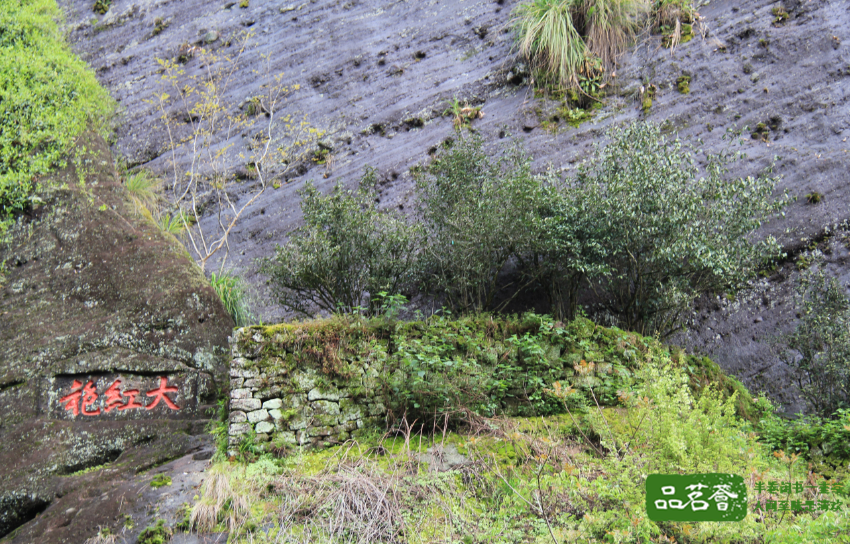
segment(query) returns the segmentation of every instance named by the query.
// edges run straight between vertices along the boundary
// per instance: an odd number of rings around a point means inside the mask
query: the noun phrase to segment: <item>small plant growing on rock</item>
[[[820,203],[823,199],[823,194],[817,192],[813,192],[805,195],[806,201],[810,204],[816,204]]]
[[[158,488],[166,486],[170,486],[172,483],[172,478],[164,474],[160,474],[155,476],[150,483],[150,486],[154,488]]]
[[[154,28],[151,35],[156,36],[162,32],[168,27],[169,23],[160,17],[156,17],[154,21]]]
[[[239,5],[240,8],[244,9],[249,7],[249,0],[240,0]]]
[[[678,91],[682,94],[689,94],[690,90],[689,85],[692,77],[682,74],[677,80],[677,85]]]
[[[452,121],[455,129],[468,128],[472,121],[483,117],[484,115],[480,106],[470,107],[466,102],[463,106],[458,99],[454,98],[450,103],[448,108],[444,111],[443,115],[449,115],[453,117]]]
[[[112,0],[96,0],[93,7],[93,12],[100,14],[106,14],[111,5]]]
[[[779,5],[772,8],[771,12],[774,17],[774,21],[773,21],[775,25],[781,25],[785,23],[790,17],[789,13],[785,9],[783,6]]]
[[[84,544],[117,544],[117,536],[107,527],[103,527],[99,529],[98,534],[93,537],[87,539]]]
[[[170,541],[173,535],[173,530],[169,527],[165,526],[165,521],[161,519],[157,521],[155,525],[145,528],[139,535],[137,543],[140,544],[164,544]]]
[[[751,133],[751,138],[755,140],[759,140],[765,142],[769,141],[770,134],[770,130],[768,126],[764,123],[758,123],[755,130]]]

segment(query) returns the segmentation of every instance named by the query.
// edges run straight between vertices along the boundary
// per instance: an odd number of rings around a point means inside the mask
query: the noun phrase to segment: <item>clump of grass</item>
[[[613,69],[617,59],[622,54],[633,39],[649,12],[649,3],[644,0],[583,0],[575,3],[584,21],[587,35],[587,46],[590,53],[601,60],[607,71]]]
[[[172,539],[173,533],[172,528],[165,526],[165,521],[161,519],[158,519],[155,525],[145,528],[140,534],[137,541],[137,544],[164,544]]]
[[[237,327],[248,325],[254,318],[248,306],[247,299],[247,294],[244,283],[241,278],[226,272],[218,274],[212,273],[210,282],[222,301],[228,314],[232,317]]]
[[[518,4],[514,12],[513,25],[519,37],[519,49],[521,54],[529,60],[533,68],[541,72],[554,75],[559,86],[566,87],[578,87],[577,74],[587,55],[586,45],[573,22],[572,2],[561,0],[535,0],[531,2]]]
[[[193,506],[189,519],[189,526],[200,532],[212,532],[221,522],[231,531],[239,527],[250,514],[250,498],[254,493],[253,487],[249,481],[241,482],[236,479],[231,467],[224,465],[216,465],[208,471],[208,476],[202,486],[201,493],[202,499]]]
[[[444,115],[449,115],[453,117],[452,122],[455,129],[468,128],[473,120],[483,118],[484,115],[480,106],[471,107],[467,102],[462,105],[458,99],[454,98],[449,104],[449,108],[444,111]]]
[[[159,199],[159,195],[156,192],[160,182],[150,171],[143,170],[127,175],[127,177],[124,184],[138,211],[143,207],[150,208],[154,207]]]
[[[117,536],[107,527],[101,527],[95,536],[91,537],[86,540],[84,544],[116,544],[117,540]]]
[[[179,211],[174,214],[166,213],[161,213],[155,220],[155,222],[161,231],[178,236],[185,233],[186,229],[194,224],[194,217],[181,211]]]
[[[816,204],[820,203],[823,199],[823,194],[816,192],[813,192],[805,195],[805,197],[809,204]]]

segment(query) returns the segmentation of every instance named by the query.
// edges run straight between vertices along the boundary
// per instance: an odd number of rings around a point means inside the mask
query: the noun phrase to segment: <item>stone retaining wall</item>
[[[235,454],[241,442],[252,434],[256,443],[272,442],[277,445],[324,447],[342,442],[366,429],[375,428],[384,423],[387,411],[385,399],[378,379],[383,365],[379,362],[365,362],[347,367],[346,377],[326,373],[318,362],[311,364],[300,361],[296,366],[292,346],[284,342],[281,335],[268,333],[268,328],[238,328],[231,339],[229,444],[230,454]]]

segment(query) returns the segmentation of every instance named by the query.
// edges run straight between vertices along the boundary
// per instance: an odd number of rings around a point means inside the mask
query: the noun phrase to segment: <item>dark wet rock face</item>
[[[246,10],[230,2],[118,0],[93,26],[89,0],[60,0],[68,9],[72,43],[126,109],[115,148],[131,162],[164,171],[171,157],[155,106],[143,101],[162,91],[156,58],[176,58],[193,46],[207,46],[222,56],[234,51],[228,37],[247,29],[255,33],[226,98],[233,110],[260,91],[263,56],[270,55],[272,73],[284,73],[286,81],[302,85],[289,105],[323,130],[334,160],[303,165],[294,179],[263,195],[263,202],[253,207],[231,236],[231,259],[261,291],[266,280],[255,272],[254,259],[268,255],[301,220],[296,191],[309,179],[325,190],[340,180],[353,185],[368,164],[379,169],[381,206],[410,209],[413,197],[409,167],[428,159],[428,152],[453,135],[451,118],[442,115],[452,97],[481,108],[485,116],[471,125],[493,142],[509,134],[523,137],[539,171],[551,164],[567,174],[604,139],[604,129],[614,123],[646,117],[715,153],[725,148],[722,138],[730,130],[740,131],[747,159],[736,166],[735,175],[757,175],[776,160],[774,172],[784,177],[780,187],[798,198],[783,218],[765,226],[762,234],[775,234],[790,251],[800,250],[826,229],[848,219],[850,138],[850,5],[833,0],[789,1],[781,3],[790,16],[777,24],[770,3],[748,0],[714,0],[699,9],[704,22],[695,38],[672,51],[660,47],[660,36],[650,36],[627,55],[610,85],[605,107],[576,130],[561,122],[555,134],[543,127],[553,103],[540,103],[529,90],[530,73],[515,57],[508,22],[516,0],[478,2],[438,0],[410,2],[306,0],[288,3],[252,0]],[[786,372],[771,353],[765,336],[794,325],[784,302],[786,287],[773,276],[764,291],[769,303],[749,303],[726,309],[712,303],[701,306],[689,332],[676,340],[707,353],[758,390],[763,382],[791,410],[799,405]],[[642,113],[640,87],[657,87],[651,108]],[[197,57],[185,60],[186,76],[200,74],[205,69]],[[262,313],[268,322],[286,314],[268,302]],[[823,200],[812,206],[803,196],[817,191]],[[681,76],[688,76],[688,94],[678,89]],[[186,149],[178,152],[178,160],[187,163]],[[238,137],[228,143],[245,145]],[[785,277],[793,283],[794,270]]]
[[[56,519],[57,500],[67,510],[70,506],[64,496],[77,493],[81,485],[105,493],[123,477],[179,456],[195,448],[226,376],[224,355],[232,323],[214,292],[182,246],[136,214],[114,172],[111,154],[104,141],[93,137],[79,144],[87,150],[79,168],[70,167],[42,181],[45,202],[10,230],[10,242],[0,247],[0,261],[6,261],[8,270],[0,295],[0,524],[1,536],[36,518],[16,532],[12,542],[81,542],[95,533],[100,510],[94,509],[87,518]],[[86,476],[94,469],[102,473],[99,479]],[[78,188],[80,174],[85,180],[85,190]]]

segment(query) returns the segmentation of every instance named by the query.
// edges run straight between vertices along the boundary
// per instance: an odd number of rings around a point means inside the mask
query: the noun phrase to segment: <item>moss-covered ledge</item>
[[[725,375],[712,361],[633,333],[599,326],[584,318],[565,324],[540,315],[497,317],[484,314],[453,320],[437,317],[421,322],[395,322],[378,318],[338,317],[270,326],[256,326],[237,329],[231,339],[229,448],[234,455],[243,441],[272,442],[278,447],[293,445],[324,447],[344,441],[366,430],[374,430],[404,415],[420,423],[463,414],[532,416],[562,413],[567,408],[596,403],[615,405],[634,387],[639,369],[649,360],[662,361],[686,369],[694,392],[711,385],[727,396],[737,392],[738,415],[750,419],[755,415],[752,398],[740,382]],[[556,382],[571,388],[567,399],[552,392]]]

